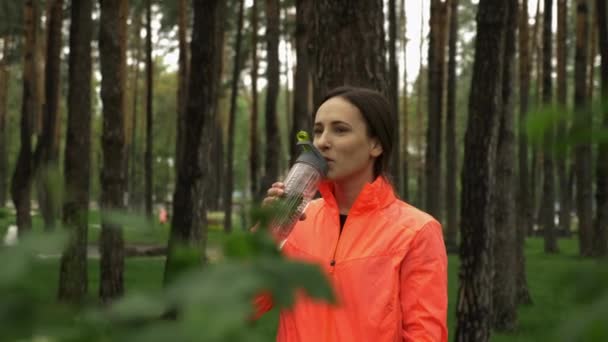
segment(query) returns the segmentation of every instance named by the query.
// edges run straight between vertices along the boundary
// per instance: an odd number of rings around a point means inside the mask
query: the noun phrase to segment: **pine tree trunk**
[[[137,149],[138,129],[137,130],[138,122],[139,92],[140,67],[139,67],[141,59],[141,35],[140,35],[142,20],[142,15],[137,10],[134,14],[134,29],[135,35],[133,44],[136,50],[135,54],[133,85],[132,110],[131,121],[130,160],[128,163],[128,169],[130,173],[128,180],[129,188],[128,192],[129,196],[129,206],[133,209],[140,207],[141,199],[140,193],[138,190],[139,179],[137,171],[139,164]]]
[[[399,115],[401,119],[401,131],[400,135],[402,138],[402,151],[401,160],[402,164],[401,175],[402,180],[401,193],[402,197],[408,201],[411,201],[409,187],[409,170],[410,166],[409,159],[409,137],[408,96],[408,89],[407,68],[403,68],[403,83],[404,85],[402,89],[402,107]],[[401,0],[400,21],[400,32],[399,34],[402,48],[403,58],[403,65],[407,65],[407,40],[406,36],[407,32],[406,17],[406,9],[405,0]]]
[[[8,186],[8,141],[9,143],[7,126],[8,122],[8,88],[10,75],[8,65],[7,56],[9,52],[9,44],[10,40],[7,34],[2,40],[3,57],[0,61],[0,208],[2,208],[6,205]]]
[[[516,187],[515,170],[516,157],[515,152],[514,117],[514,62],[516,47],[516,35],[518,15],[518,0],[508,0],[507,26],[504,49],[502,92],[502,107],[500,113],[495,175],[496,182],[495,197],[495,217],[494,266],[495,270],[493,282],[493,309],[492,313],[493,323],[493,328],[502,332],[515,330],[517,322],[517,286],[516,282],[517,266],[517,254],[513,252],[516,248],[516,220],[515,191]]]
[[[309,85],[310,77],[308,47],[310,32],[309,20],[311,15],[311,8],[312,2],[307,0],[296,0],[296,27],[295,31],[296,49],[296,56],[297,60],[295,74],[293,104],[293,125],[291,129],[290,137],[294,137],[298,130],[302,130],[311,131],[309,100]],[[297,146],[294,139],[290,139],[290,153],[291,157],[290,164],[293,164],[299,153]]]
[[[445,225],[446,229],[446,246],[448,250],[456,252],[458,243],[457,198],[456,175],[458,150],[457,152],[456,131],[456,57],[458,29],[458,0],[449,0],[448,3],[450,7],[449,51],[447,90],[446,129],[446,217]]]
[[[249,161],[250,185],[251,196],[256,204],[261,198],[261,193],[259,179],[259,168],[258,149],[259,145],[258,132],[258,91],[257,87],[258,69],[257,42],[258,19],[257,0],[253,0],[251,10],[251,24],[252,28],[251,39],[251,44],[252,48],[251,55],[252,60],[251,75],[252,83],[251,94],[252,98],[251,105],[251,112],[249,132]]]
[[[153,95],[153,70],[152,49],[151,4],[151,0],[147,0],[146,5],[146,139],[145,162],[145,211],[146,215],[149,219],[152,218],[153,210],[152,206],[153,196],[153,165],[152,161],[153,157],[153,103],[152,99]]]
[[[312,19],[313,25],[310,48],[313,55],[313,66],[314,102],[316,108],[322,98],[330,89],[343,85],[360,86],[375,89],[385,94],[387,93],[384,28],[382,0],[357,0],[349,2],[323,0],[314,2]]]
[[[209,130],[207,126],[215,127],[213,118],[216,104],[216,90],[220,55],[216,52],[220,48],[223,29],[224,8],[221,1],[207,1],[193,1],[194,16],[191,46],[190,77],[188,84],[188,102],[187,106],[183,156],[179,165],[175,192],[173,196],[173,205],[171,221],[171,231],[168,247],[168,253],[165,265],[164,278],[166,285],[176,278],[184,269],[199,265],[203,262],[206,236],[206,208],[203,194],[205,189],[203,177],[208,176],[208,165],[211,145],[208,137],[203,137],[203,133]]]
[[[596,256],[606,256],[608,252],[608,141],[605,140],[599,143],[596,170],[596,192],[597,214],[595,220],[593,240],[595,243],[593,247],[593,254]],[[603,132],[608,132],[608,109],[607,105],[608,97],[608,30],[606,16],[606,2],[603,0],[596,0],[596,10],[601,61],[601,81],[602,111],[603,116],[602,127]]]
[[[91,45],[93,27],[92,12],[93,5],[91,0],[75,1],[71,7],[69,70],[68,111],[65,156],[64,177],[66,192],[66,196],[63,203],[63,222],[70,235],[69,243],[62,255],[61,260],[58,296],[60,300],[75,303],[82,303],[87,295],[88,287],[87,259],[88,223],[88,208],[90,197],[90,176],[91,124],[91,88],[92,68]]]
[[[25,39],[24,48],[23,77],[22,75],[23,89],[20,128],[20,141],[21,143],[11,184],[11,197],[17,212],[16,221],[20,235],[31,229],[31,218],[30,214],[31,202],[31,193],[33,170],[32,159],[33,155],[32,150],[32,135],[33,121],[39,101],[36,88],[37,72],[35,64],[38,58],[37,46],[38,34],[38,2],[33,0],[26,0],[24,4],[24,31]]]
[[[396,0],[389,0],[389,35],[388,50],[389,54],[388,69],[389,70],[388,77],[388,97],[392,112],[394,113],[396,127],[400,128],[401,116],[399,110],[399,69],[397,61],[397,33],[396,4]],[[396,134],[390,165],[390,171],[393,178],[393,185],[399,194],[402,186],[401,148],[400,134]]]
[[[279,174],[280,140],[277,118],[277,100],[279,89],[279,60],[278,56],[279,40],[279,5],[277,0],[265,0],[267,25],[266,30],[267,54],[267,78],[268,85],[266,90],[265,113],[265,134],[266,138],[265,159],[265,173],[262,182],[261,192],[267,190],[272,184],[278,180]]]
[[[428,90],[428,122],[426,138],[425,169],[425,183],[426,187],[425,192],[425,207],[426,211],[438,219],[442,219],[441,204],[441,151],[442,141],[441,137],[442,129],[443,98],[444,90],[445,43],[446,4],[438,0],[431,0],[430,37],[428,55],[428,71],[429,75]]]
[[[424,87],[423,86],[423,46],[424,40],[420,38],[419,49],[419,61],[417,99],[416,125],[415,130],[417,133],[416,140],[416,144],[418,155],[416,167],[417,177],[416,201],[415,201],[418,206],[422,207],[424,202],[424,171],[422,150],[423,150],[422,138],[423,126],[423,111],[422,96]],[[420,22],[424,23],[424,11],[421,6],[421,17]],[[423,25],[420,25],[420,32],[419,36],[423,38]]]
[[[567,110],[567,77],[566,73],[567,51],[567,23],[568,13],[566,0],[558,0],[557,7],[558,22],[557,31],[557,101],[559,105],[559,110],[563,111]],[[559,230],[562,234],[569,235],[570,230],[571,196],[568,185],[568,175],[569,171],[567,159],[569,149],[566,148],[563,152],[558,153],[556,157],[556,166],[559,188]],[[565,141],[568,122],[564,119],[557,123],[556,141]]]
[[[558,250],[554,219],[555,215],[555,198],[554,153],[554,131],[553,123],[549,123],[545,129],[544,136],[543,171],[542,203],[543,209],[541,210],[542,216],[540,220],[544,235],[544,251],[547,253],[557,253]],[[544,0],[543,39],[543,102],[545,106],[552,106],[553,91],[552,82],[552,34],[551,29],[553,6],[553,0]]]
[[[178,78],[177,107],[178,111],[177,115],[176,152],[175,170],[177,174],[178,169],[177,167],[183,157],[185,128],[186,122],[185,120],[188,97],[187,91],[188,89],[188,65],[189,59],[187,46],[187,20],[188,2],[185,0],[179,0],[178,5],[178,40],[179,52],[178,65],[179,63]]]
[[[35,148],[34,157],[34,170],[37,186],[37,193],[40,210],[44,223],[45,230],[53,230],[58,212],[59,198],[57,193],[52,193],[53,185],[52,172],[58,168],[59,156],[59,138],[58,134],[60,123],[60,119],[58,111],[59,103],[60,75],[60,53],[62,46],[62,34],[61,29],[63,17],[63,0],[54,0],[47,3],[47,27],[46,64],[44,82],[46,99],[44,106],[42,131]]]
[[[492,199],[495,188],[494,170],[500,111],[502,107],[502,79],[504,44],[507,22],[508,1],[480,0],[478,7],[474,63],[469,102],[469,115],[465,137],[465,147],[462,177],[461,238],[460,253],[461,266],[459,274],[459,297],[457,301],[457,323],[454,341],[488,341],[490,336],[492,305],[492,280],[494,263],[492,249],[494,242],[494,220]]]
[[[240,62],[241,58],[241,46],[243,25],[244,9],[244,0],[239,0],[239,9],[235,47],[235,51],[231,94],[230,103],[230,110],[228,128],[228,149],[226,158],[226,177],[224,197],[224,232],[229,233],[232,229],[232,194],[234,186],[234,160],[235,127],[237,98],[238,92],[238,81],[240,76],[241,68]]]
[[[575,159],[576,201],[578,219],[579,247],[580,255],[585,256],[591,255],[592,243],[592,201],[591,146],[590,134],[592,126],[591,115],[586,107],[588,102],[587,95],[586,81],[588,32],[588,8],[586,0],[577,0],[577,6],[575,64],[575,85],[574,96],[575,116],[573,124],[574,133],[579,134],[584,138],[574,148]]]
[[[532,304],[531,296],[528,288],[526,270],[524,250],[525,239],[531,226],[532,222],[529,181],[528,143],[524,125],[527,116],[529,99],[530,71],[530,49],[528,15],[528,0],[523,0],[520,8],[519,31],[519,101],[518,167],[519,171],[517,199],[517,214],[516,218],[517,230],[516,234],[517,290],[517,302],[520,304]]]
[[[111,218],[112,212],[125,210],[124,196],[126,191],[125,176],[125,110],[124,106],[125,90],[126,48],[126,27],[128,11],[127,0],[100,0],[99,43],[100,64],[102,77],[101,84],[101,98],[103,105],[103,127],[102,136],[103,162],[101,178],[101,194],[102,228],[100,239],[101,264],[100,269],[100,297],[103,302],[108,302],[122,296],[124,289],[123,275],[124,271],[124,243],[121,225]]]

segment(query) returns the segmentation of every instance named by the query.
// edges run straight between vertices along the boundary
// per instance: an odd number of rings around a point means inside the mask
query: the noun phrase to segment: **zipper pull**
[[[330,266],[334,267],[336,262],[335,263],[335,259],[332,259],[330,262]]]

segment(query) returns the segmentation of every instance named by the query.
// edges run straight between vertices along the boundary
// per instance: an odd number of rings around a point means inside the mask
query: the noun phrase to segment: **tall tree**
[[[99,45],[100,62],[102,79],[101,84],[101,98],[103,106],[103,128],[102,135],[103,163],[101,177],[101,193],[102,227],[100,241],[101,264],[100,269],[100,285],[99,294],[102,301],[107,302],[121,296],[124,290],[123,274],[124,270],[124,243],[121,225],[110,218],[113,212],[120,211],[125,209],[124,197],[126,189],[125,178],[125,110],[124,106],[125,86],[126,52],[126,29],[128,10],[127,0],[100,0]]]
[[[399,101],[399,69],[397,61],[397,20],[396,16],[397,6],[395,0],[389,0],[389,33],[388,50],[389,54],[388,69],[388,96],[392,112],[395,118],[396,127],[400,128]],[[400,192],[403,180],[401,169],[401,161],[400,134],[396,134],[394,149],[392,153],[391,168],[391,172],[395,188]]]
[[[313,23],[310,52],[313,57],[313,74],[314,102],[317,107],[321,98],[332,88],[346,84],[371,88],[386,94],[387,90],[386,73],[383,8],[381,0],[356,0],[348,2],[322,0],[314,2],[312,18]]]
[[[419,46],[419,65],[417,87],[416,123],[415,130],[418,134],[416,136],[416,147],[419,156],[418,161],[416,166],[417,176],[416,202],[419,206],[423,206],[424,198],[424,171],[421,158],[423,146],[422,141],[422,134],[419,133],[423,131],[423,103],[422,96],[424,87],[423,86],[423,51],[424,39],[420,39]],[[424,23],[424,13],[423,6],[421,6],[421,15],[420,22]],[[420,25],[420,30],[419,37],[423,37],[423,25]]]
[[[135,50],[135,54],[133,66],[133,75],[132,82],[133,84],[131,124],[130,144],[129,146],[130,150],[129,173],[128,181],[129,185],[129,204],[132,208],[136,208],[136,203],[139,199],[137,195],[138,193],[138,185],[139,183],[137,173],[139,163],[137,150],[138,134],[138,122],[139,94],[140,64],[142,51],[141,42],[141,35],[142,15],[139,9],[139,6],[136,6],[133,15],[133,22],[134,38],[133,43]]]
[[[176,160],[175,167],[177,173],[177,166],[183,157],[185,127],[186,123],[185,121],[187,104],[188,76],[189,75],[188,66],[189,59],[187,45],[187,22],[188,2],[185,0],[179,0],[178,5],[178,43],[179,49],[178,66],[179,64],[178,75],[177,106],[178,110],[177,118]]]
[[[534,95],[533,107],[538,107],[540,103],[540,96],[542,89],[542,65],[541,50],[542,36],[539,32],[542,22],[541,9],[540,5],[542,1],[536,1],[537,4],[532,36],[532,53],[531,57],[534,72],[536,79],[535,87],[532,92]],[[538,223],[538,210],[541,206],[538,205],[538,187],[539,183],[541,154],[538,148],[533,143],[531,146],[532,154],[531,159],[530,182],[531,214],[530,218],[531,220],[528,233],[531,234],[533,225],[534,224]]]
[[[69,243],[62,254],[61,261],[58,296],[60,300],[78,303],[84,300],[88,290],[87,255],[88,208],[90,197],[89,187],[90,181],[91,129],[91,85],[92,69],[91,44],[93,27],[92,12],[93,5],[91,0],[75,1],[71,7],[70,43],[68,94],[68,117],[66,137],[64,175],[66,194],[63,204],[63,216],[62,220],[70,235]]]
[[[258,131],[258,89],[257,85],[258,71],[257,41],[258,33],[258,13],[257,4],[258,0],[253,0],[252,2],[250,18],[252,30],[251,31],[251,60],[251,77],[252,81],[251,94],[252,99],[251,104],[251,114],[249,132],[249,162],[250,186],[251,194],[255,201],[259,200],[261,194],[258,177],[259,173],[258,144],[259,146]]]
[[[516,247],[516,232],[515,183],[515,164],[514,107],[514,60],[516,48],[516,35],[518,15],[518,0],[508,0],[507,21],[507,26],[505,38],[502,83],[502,106],[499,110],[499,126],[495,172],[496,187],[494,192],[495,206],[494,210],[495,240],[493,245],[494,255],[494,269],[492,305],[493,327],[498,331],[513,331],[516,326],[517,317],[516,284],[516,255],[513,251]]]
[[[597,214],[595,221],[593,242],[594,240],[593,253],[596,256],[605,256],[608,252],[608,151],[608,140],[600,141],[596,167],[596,192]],[[602,124],[602,130],[608,133],[608,29],[606,17],[606,2],[602,0],[596,0],[596,10],[601,61],[601,95],[603,119]]]
[[[309,19],[311,15],[311,8],[312,2],[308,0],[296,0],[296,26],[295,30],[296,50],[296,65],[294,85],[293,108],[293,122],[290,137],[294,137],[298,130],[303,130],[310,131],[311,127],[311,123],[309,103],[310,94],[309,89],[310,75],[309,64],[308,47],[310,31]],[[291,159],[290,164],[292,164],[299,153],[297,146],[293,138],[290,138],[290,151]]]
[[[152,217],[153,180],[153,165],[152,161],[153,145],[153,103],[152,99],[153,95],[153,72],[154,67],[152,57],[152,11],[151,0],[146,0],[146,137],[145,160],[145,211],[148,218]]]
[[[409,187],[409,170],[410,166],[409,159],[409,135],[408,98],[408,79],[407,68],[403,67],[403,87],[401,97],[402,101],[401,110],[398,114],[401,119],[401,132],[399,135],[402,140],[402,154],[401,158],[402,164],[401,174],[402,180],[401,194],[404,199],[411,201]],[[405,0],[401,0],[400,21],[399,19],[400,29],[400,33],[399,33],[403,57],[403,65],[407,65],[407,38],[406,9]]]
[[[528,5],[528,0],[523,0],[520,7],[519,26],[519,100],[518,155],[518,176],[517,209],[516,223],[517,229],[516,235],[517,283],[517,302],[523,304],[531,304],[531,296],[528,288],[524,252],[524,248],[525,238],[532,223],[532,218],[529,181],[528,142],[527,136],[525,132],[525,122],[527,117],[529,98],[530,75],[531,71],[530,62],[530,51]]]
[[[280,141],[279,131],[277,117],[277,101],[279,89],[279,60],[278,56],[279,40],[279,16],[280,16],[278,0],[265,0],[266,26],[267,62],[266,78],[268,83],[266,91],[265,112],[265,134],[266,138],[265,159],[265,173],[262,182],[262,191],[270,187],[271,184],[277,180],[279,175]]]
[[[241,47],[243,26],[244,8],[244,0],[239,0],[239,7],[235,48],[232,83],[231,87],[230,108],[228,127],[228,134],[227,139],[228,141],[226,161],[226,179],[224,197],[224,231],[228,233],[232,231],[232,194],[234,186],[234,177],[233,170],[234,162],[233,157],[235,138],[235,125],[237,105],[238,87],[238,83],[241,71]]]
[[[24,34],[25,38],[24,49],[23,73],[22,77],[23,87],[20,127],[20,147],[15,169],[13,175],[11,185],[11,197],[17,212],[17,216],[16,221],[20,234],[30,230],[31,224],[30,208],[32,179],[33,168],[32,161],[32,135],[33,121],[39,101],[38,96],[38,92],[36,87],[37,71],[35,64],[38,59],[37,43],[38,39],[38,1],[32,0],[26,0],[24,3]]]
[[[47,27],[46,64],[44,81],[45,95],[45,101],[42,131],[36,145],[34,155],[34,170],[38,182],[37,191],[40,209],[44,222],[45,227],[48,231],[54,227],[57,213],[57,194],[52,192],[50,172],[58,167],[59,151],[59,133],[60,118],[58,110],[59,105],[60,71],[60,53],[62,46],[62,34],[61,30],[63,18],[63,0],[52,0],[47,3]]]
[[[0,208],[4,207],[7,199],[8,181],[8,132],[7,128],[8,120],[8,88],[10,75],[8,65],[8,57],[10,40],[8,35],[2,38],[2,57],[0,60]]]
[[[188,87],[188,100],[187,104],[183,156],[178,167],[177,179],[173,200],[173,214],[171,220],[171,232],[168,244],[168,253],[165,265],[164,275],[165,283],[172,281],[181,272],[183,267],[199,264],[203,261],[206,226],[205,206],[203,194],[202,177],[207,174],[210,149],[208,140],[205,141],[206,146],[202,146],[203,134],[207,126],[215,127],[213,118],[215,107],[218,72],[220,55],[217,51],[221,45],[221,37],[219,33],[223,31],[224,9],[220,0],[195,0],[193,4],[194,14],[191,47],[190,69]],[[184,260],[185,256],[192,259]],[[190,253],[184,253],[185,249]]]
[[[543,143],[543,178],[541,212],[542,216],[540,219],[544,234],[544,249],[546,253],[554,253],[558,252],[557,240],[555,230],[555,223],[554,219],[555,213],[555,187],[554,164],[554,131],[553,124],[549,123],[545,129]],[[552,28],[551,30],[553,7],[553,0],[544,0],[543,37],[543,73],[542,100],[544,105],[548,107],[552,107],[553,90],[552,83]]]
[[[449,54],[447,78],[447,98],[446,121],[446,174],[445,172],[446,180],[446,245],[449,251],[457,251],[457,240],[458,227],[457,216],[457,186],[456,188],[457,163],[456,120],[456,60],[458,28],[458,0],[448,0],[450,17],[449,18]]]
[[[474,62],[469,101],[469,116],[465,136],[465,147],[463,163],[462,182],[461,231],[459,285],[455,341],[488,341],[490,336],[492,305],[492,291],[493,261],[492,249],[494,241],[494,219],[491,201],[495,185],[494,170],[500,111],[502,107],[502,77],[505,35],[509,0],[480,0],[478,7]]]
[[[428,91],[428,123],[426,137],[425,168],[425,183],[426,187],[425,192],[425,209],[432,215],[440,219],[442,214],[441,209],[441,146],[442,144],[441,133],[443,129],[442,121],[445,65],[445,40],[447,4],[439,0],[431,0],[430,28],[428,54],[428,72],[429,76]]]
[[[567,31],[568,7],[566,0],[558,0],[557,5],[557,101],[560,111],[565,111],[567,108],[567,77],[566,73],[567,55]],[[559,188],[559,230],[566,233],[570,231],[571,198],[572,196],[569,184],[569,170],[566,162],[568,153],[558,153],[556,156],[556,166]],[[557,123],[556,134],[556,141],[562,141],[566,140],[567,123],[566,119],[562,119]]]
[[[584,0],[576,0],[576,12],[577,16],[576,27],[575,74],[574,104],[576,113],[573,124],[574,133],[581,136],[580,142],[574,147],[576,190],[576,203],[579,226],[579,251],[582,256],[591,256],[592,240],[592,183],[591,166],[591,147],[590,132],[592,128],[592,118],[587,105],[587,89],[586,85],[587,75],[588,22],[588,2]]]

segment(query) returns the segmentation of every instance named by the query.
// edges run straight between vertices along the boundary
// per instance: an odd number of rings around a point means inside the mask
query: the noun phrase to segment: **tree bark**
[[[389,70],[388,77],[388,97],[392,112],[395,118],[395,124],[398,129],[400,127],[399,98],[399,70],[396,53],[397,47],[397,31],[396,4],[396,0],[389,0],[389,35],[388,50],[389,54],[388,69]],[[396,191],[400,194],[403,181],[401,167],[401,161],[400,134],[396,134],[392,155],[390,171]]]
[[[0,61],[0,208],[2,208],[6,205],[8,186],[9,188],[8,179],[8,143],[9,143],[7,126],[8,122],[8,88],[10,76],[8,65],[8,60],[7,56],[9,52],[9,46],[10,40],[7,34],[2,40],[3,57]]]
[[[520,304],[532,304],[531,296],[528,288],[526,270],[524,250],[525,239],[532,223],[529,180],[528,141],[525,129],[525,124],[528,110],[530,77],[531,70],[530,65],[530,49],[528,15],[528,0],[523,0],[520,8],[519,31],[519,90],[519,106],[518,165],[519,171],[517,199],[517,230],[516,234],[517,282],[517,302]]]
[[[37,193],[40,211],[44,222],[45,230],[53,230],[58,212],[59,198],[57,193],[52,193],[53,185],[52,172],[58,168],[60,119],[58,111],[60,87],[60,53],[62,46],[62,34],[61,29],[63,18],[63,0],[54,0],[47,3],[47,34],[45,78],[44,76],[45,96],[42,130],[36,145],[34,155],[34,171],[37,183]]]
[[[173,205],[171,221],[171,231],[168,247],[168,253],[164,273],[165,284],[169,283],[184,270],[195,265],[200,265],[204,259],[204,247],[206,235],[206,209],[203,195],[204,189],[203,177],[208,175],[208,167],[210,148],[209,140],[203,140],[203,133],[208,125],[214,125],[213,119],[215,108],[216,91],[220,56],[217,52],[221,45],[221,36],[224,11],[222,1],[197,0],[193,2],[194,15],[191,45],[190,76],[188,87],[188,96],[183,156],[179,165],[175,192],[173,196]]]
[[[278,180],[279,174],[280,140],[276,108],[279,89],[279,60],[278,56],[279,40],[279,5],[277,0],[266,0],[266,18],[267,22],[266,31],[267,53],[267,79],[268,85],[266,90],[265,113],[265,134],[266,138],[265,153],[265,173],[263,178],[261,191],[264,191],[270,187],[272,183]]]
[[[151,0],[147,0],[146,3],[146,139],[145,162],[145,211],[146,215],[149,219],[152,218],[153,210],[152,206],[153,196],[153,138],[153,103],[152,99],[153,95],[153,69],[154,67],[152,57],[152,30],[151,23],[152,15]]]
[[[101,193],[102,227],[100,242],[101,263],[100,270],[100,287],[99,291],[100,299],[104,302],[108,302],[122,296],[124,289],[123,275],[124,271],[124,243],[121,225],[111,218],[112,213],[125,210],[124,198],[126,189],[125,178],[126,174],[125,165],[125,110],[124,106],[125,86],[126,52],[126,27],[128,11],[127,0],[100,0],[100,9],[99,48],[102,79],[101,84],[101,97],[103,105],[103,127],[102,136],[103,162],[101,178]]]
[[[179,66],[178,73],[178,82],[177,105],[178,111],[177,115],[176,150],[175,170],[177,174],[179,164],[183,156],[186,119],[186,112],[188,97],[188,67],[189,59],[187,45],[187,20],[188,2],[185,0],[179,0],[178,5],[178,39],[179,53],[178,62]]]
[[[456,60],[458,28],[458,0],[449,0],[450,17],[449,20],[450,25],[449,34],[449,57],[448,64],[447,97],[446,124],[446,182],[446,220],[445,224],[446,230],[446,246],[449,251],[457,251],[458,242],[457,199],[456,173],[457,167],[457,157],[458,153],[456,137]]]
[[[139,92],[140,67],[141,55],[141,34],[142,16],[139,11],[135,11],[134,16],[134,29],[135,35],[133,44],[136,50],[135,54],[133,83],[132,112],[131,121],[130,158],[128,169],[130,173],[128,180],[129,188],[128,192],[129,196],[129,206],[133,209],[138,208],[141,203],[141,196],[138,190],[139,179],[137,171],[139,163],[137,150],[138,128],[137,130],[138,122]]]
[[[586,84],[587,76],[588,20],[588,6],[586,0],[577,0],[576,5],[577,20],[576,25],[575,74],[574,104],[576,113],[573,124],[574,135],[581,136],[580,142],[574,148],[576,191],[576,202],[578,219],[579,251],[582,256],[590,256],[592,248],[592,190],[591,159],[591,143],[590,134],[592,127],[592,118],[587,106],[588,102]]]
[[[88,289],[87,257],[88,225],[88,208],[90,196],[91,126],[91,87],[92,69],[91,44],[93,27],[92,12],[93,5],[91,0],[75,1],[71,7],[70,43],[69,67],[68,114],[65,153],[64,176],[66,195],[63,204],[63,225],[68,229],[70,237],[69,243],[62,254],[61,261],[58,296],[60,300],[75,303],[82,303],[85,299]]]
[[[408,87],[407,68],[404,67],[403,74],[403,82],[404,86],[402,90],[402,106],[401,111],[399,114],[402,124],[401,124],[402,150],[401,160],[402,164],[401,174],[402,180],[401,193],[402,197],[408,201],[411,201],[409,187],[409,170],[410,166],[409,159],[409,133],[408,100]],[[407,40],[406,9],[405,0],[401,0],[400,21],[400,40],[402,45],[403,61],[403,65],[407,65]]]
[[[310,30],[310,26],[308,22],[311,15],[311,11],[312,1],[306,0],[296,0],[296,27],[295,31],[296,49],[296,57],[297,61],[295,73],[293,104],[293,125],[291,129],[290,140],[290,152],[291,157],[290,164],[293,164],[299,153],[294,137],[299,130],[311,131],[311,120],[309,104],[309,85],[310,77],[308,49]]]
[[[417,176],[416,202],[418,206],[424,206],[424,167],[422,161],[422,154],[423,146],[422,142],[423,120],[423,113],[422,96],[424,87],[423,86],[423,46],[424,40],[420,38],[419,49],[419,65],[417,86],[417,103],[416,124],[415,131],[417,132],[416,143],[418,158],[416,166]],[[424,11],[421,5],[421,15],[420,22],[424,23]],[[420,32],[419,36],[423,38],[423,25],[420,25]]]
[[[425,192],[425,208],[427,212],[439,219],[442,219],[441,186],[441,150],[442,142],[441,135],[443,128],[442,122],[444,87],[445,51],[445,33],[446,4],[441,2],[441,0],[431,0],[431,8],[428,59],[428,71],[429,75],[428,92],[428,122],[426,138],[425,167],[425,183],[426,187]]]
[[[384,24],[382,1],[358,0],[346,2],[323,0],[314,2],[312,20],[313,24],[311,42],[308,49],[312,56],[313,70],[314,108],[318,107],[320,100],[330,89],[344,85],[359,86],[374,89],[386,94],[387,92],[384,29]]]
[[[567,57],[567,25],[568,13],[566,0],[558,0],[557,7],[558,22],[557,31],[557,100],[560,111],[567,111],[567,75],[566,71]],[[556,156],[556,166],[559,188],[559,231],[569,236],[570,228],[571,199],[572,195],[568,183],[570,170],[568,169],[567,157],[569,149],[567,147]],[[556,142],[565,141],[568,123],[565,117],[557,123]]]
[[[608,141],[604,140],[599,143],[596,170],[596,192],[597,214],[595,218],[593,255],[600,257],[606,256],[608,252]],[[606,16],[606,4],[605,0],[596,0],[596,10],[598,29],[599,47],[601,58],[601,84],[602,112],[603,116],[602,127],[603,132],[608,132],[608,30]]]
[[[489,341],[492,310],[492,295],[494,227],[492,200],[495,185],[494,172],[496,153],[498,121],[500,110],[502,106],[502,75],[508,1],[480,0],[478,7],[474,63],[469,102],[469,116],[465,138],[465,147],[462,177],[461,237],[460,254],[461,266],[459,274],[459,288],[457,304],[457,323],[455,337],[455,341]]]
[[[549,122],[545,128],[544,137],[543,170],[542,203],[543,209],[541,210],[542,216],[540,220],[544,235],[544,251],[547,253],[558,253],[557,239],[555,229],[555,188],[554,163],[554,132],[553,123]],[[553,0],[544,0],[543,39],[543,104],[548,107],[552,107],[553,90],[552,83],[552,34],[551,29],[553,6]]]
[[[251,104],[251,112],[249,132],[249,159],[250,189],[251,195],[256,203],[261,199],[261,193],[259,181],[259,168],[258,149],[259,145],[258,132],[258,90],[257,86],[258,70],[257,43],[258,19],[257,0],[253,0],[251,10],[251,24],[252,28],[251,41],[252,50],[251,51],[251,57],[252,61],[251,72],[252,85],[251,92],[252,99]]]
[[[228,141],[226,161],[226,179],[224,197],[224,231],[229,234],[232,230],[232,194],[234,186],[234,160],[235,126],[239,76],[241,72],[241,46],[243,25],[244,9],[244,0],[239,0],[239,7],[236,38],[235,45],[235,51],[231,91],[230,108],[227,139]]]
[[[496,183],[495,196],[495,218],[494,265],[493,294],[493,327],[497,332],[514,331],[517,324],[517,289],[516,285],[517,263],[517,254],[512,252],[516,249],[516,219],[515,196],[516,181],[515,176],[515,165],[516,161],[515,150],[514,117],[513,111],[514,103],[514,62],[516,47],[516,35],[518,15],[518,0],[508,0],[507,27],[505,38],[502,83],[502,107],[499,111],[499,126],[495,176]]]
[[[31,218],[30,214],[31,202],[31,191],[33,170],[32,149],[32,135],[33,121],[39,103],[38,92],[36,88],[37,70],[35,64],[38,59],[37,45],[38,35],[38,2],[33,0],[26,0],[24,4],[24,33],[25,37],[23,71],[23,89],[20,128],[20,143],[21,143],[11,184],[11,197],[17,212],[16,222],[19,230],[19,235],[31,230]]]

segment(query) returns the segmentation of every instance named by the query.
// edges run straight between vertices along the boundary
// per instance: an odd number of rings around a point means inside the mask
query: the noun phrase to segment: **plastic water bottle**
[[[302,131],[297,133],[298,146],[302,147],[302,151],[288,173],[284,181],[285,188],[283,196],[278,199],[274,205],[274,214],[270,222],[270,229],[274,236],[281,241],[281,245],[289,235],[305,210],[307,206],[317,192],[320,181],[326,177],[328,168],[327,162],[320,153],[311,143],[306,132]]]

